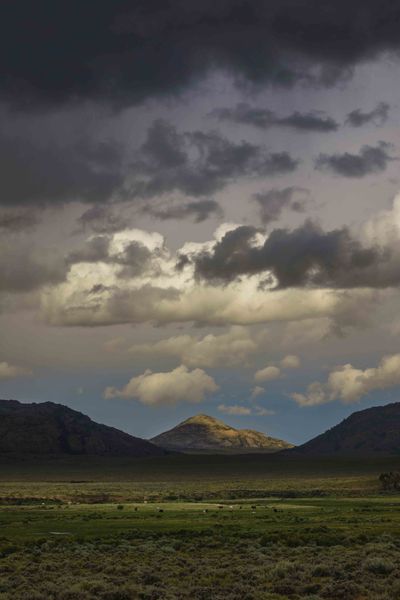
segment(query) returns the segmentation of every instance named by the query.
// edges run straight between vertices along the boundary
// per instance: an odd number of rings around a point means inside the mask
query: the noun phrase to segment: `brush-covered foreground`
[[[175,465],[189,465],[187,456],[181,464],[176,457],[155,469],[155,462],[121,467],[113,482],[106,468],[90,481],[66,479],[77,470],[59,467],[59,480],[55,480],[51,470],[37,465],[30,468],[32,481],[5,480],[10,470],[1,469],[0,501],[0,600],[46,600],[223,599],[248,600],[265,599],[392,600],[400,598],[400,496],[381,493],[376,471],[396,467],[397,459],[359,464],[359,475],[354,462],[328,463],[282,461],[278,470],[276,461],[265,466],[258,457],[247,458],[247,476],[237,467],[240,477],[234,477],[228,461],[225,473],[221,462],[216,461],[216,472],[208,466],[208,479],[197,458],[191,472]],[[98,473],[92,464],[92,476]]]

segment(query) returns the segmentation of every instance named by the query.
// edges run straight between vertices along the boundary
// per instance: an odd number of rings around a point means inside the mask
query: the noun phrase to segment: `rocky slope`
[[[172,429],[161,434],[151,439],[152,442],[166,449],[182,451],[229,451],[233,452],[264,451],[276,452],[283,449],[292,447],[292,445],[284,441],[270,437],[260,432],[244,429],[236,429],[215,418],[201,414],[185,420]]]
[[[289,453],[308,455],[372,455],[376,454],[385,455],[400,454],[400,403],[393,403],[385,406],[375,407],[356,412],[337,425],[306,443],[293,449]]]
[[[93,422],[88,416],[62,405],[50,402],[25,404],[14,400],[0,400],[0,454],[58,455],[56,454],[83,455],[121,456],[141,457],[148,456],[162,456],[166,451],[145,440],[134,437],[117,429]]]

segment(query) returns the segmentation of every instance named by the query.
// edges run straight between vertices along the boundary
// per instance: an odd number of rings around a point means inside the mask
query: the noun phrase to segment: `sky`
[[[146,439],[197,413],[210,414],[236,427],[256,429],[298,444],[328,429],[356,410],[400,400],[400,225],[399,128],[400,6],[391,1],[262,0],[145,0],[49,1],[2,1],[0,5],[0,397],[30,402],[59,401],[95,419]]]

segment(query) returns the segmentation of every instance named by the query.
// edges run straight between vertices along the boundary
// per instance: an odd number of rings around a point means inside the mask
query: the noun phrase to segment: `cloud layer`
[[[346,124],[350,125],[354,127],[361,127],[367,124],[372,123],[377,126],[381,126],[385,123],[388,118],[390,106],[384,102],[380,102],[375,108],[370,111],[364,111],[360,109],[356,109],[347,114],[346,120]]]
[[[290,210],[296,213],[301,213],[305,212],[307,202],[309,193],[307,189],[291,186],[280,189],[274,188],[254,194],[253,198],[257,203],[259,207],[259,215],[263,224],[267,225],[272,222],[277,221],[285,210]]]
[[[133,197],[149,198],[169,193],[179,192],[187,196],[206,196],[222,189],[230,183],[244,177],[266,177],[293,172],[299,163],[287,152],[271,152],[266,147],[243,141],[234,143],[216,131],[196,131],[181,133],[169,122],[160,119],[153,122],[147,133],[147,137],[130,168],[129,192]]]
[[[311,221],[306,221],[303,225],[290,231],[285,229],[275,229],[266,237],[261,236],[256,228],[248,226],[240,226],[229,231],[210,248],[188,257],[194,262],[196,276],[201,279],[211,281],[229,282],[243,275],[269,274],[269,287],[281,288],[311,286],[338,288],[348,288],[374,286],[384,286],[387,277],[387,285],[398,285],[397,275],[391,271],[390,257],[378,246],[366,247],[345,227],[327,232]],[[378,273],[378,279],[372,275]],[[380,266],[382,270],[379,275]]]
[[[361,178],[373,174],[377,174],[385,171],[388,165],[394,158],[389,153],[390,145],[384,142],[379,142],[376,146],[364,145],[357,154],[347,152],[342,154],[338,153],[329,155],[322,153],[316,160],[315,165],[317,169],[329,171],[339,176],[351,178]]]
[[[188,334],[167,338],[153,344],[142,344],[131,347],[130,352],[138,356],[168,356],[177,358],[184,364],[190,367],[214,368],[220,366],[224,367],[243,366],[247,363],[250,357],[258,353],[268,340],[268,332],[259,332],[253,333],[243,326],[233,326],[226,333],[216,334],[208,334],[204,336],[192,336]]]
[[[324,133],[336,131],[340,125],[332,118],[319,111],[313,111],[304,113],[296,111],[289,115],[283,117],[278,115],[273,111],[266,109],[254,107],[246,103],[240,103],[232,108],[223,108],[215,109],[209,114],[220,120],[234,123],[250,125],[262,129],[268,129],[272,127],[283,127],[302,132],[317,132]]]
[[[191,322],[214,325],[244,325],[267,322],[327,317],[343,323],[360,322],[377,298],[373,290],[394,288],[399,286],[400,227],[399,204],[397,199],[392,209],[377,214],[356,231],[347,227],[327,231],[310,220],[293,229],[276,228],[269,233],[248,225],[225,224],[219,227],[213,239],[202,242],[187,242],[174,252],[170,250],[161,234],[133,228],[120,230],[121,223],[107,212],[90,209],[84,212],[86,226],[103,232],[88,236],[62,257],[57,251],[41,252],[21,241],[16,246],[14,237],[4,237],[0,262],[2,292],[24,294],[41,291],[42,316],[48,323],[60,325],[109,325],[123,323],[154,322],[158,323]],[[191,364],[197,354],[204,354],[212,362],[213,353],[202,349],[226,343],[218,336],[212,335],[206,340],[191,336],[177,338],[168,350],[184,362]],[[225,345],[235,344],[249,354],[257,341],[237,329]],[[365,310],[356,308],[362,297]],[[238,356],[245,360],[244,352],[238,351]]]
[[[0,105],[0,168],[1,188],[0,203],[6,207],[25,206],[61,205],[66,202],[79,201],[100,203],[109,199],[115,194],[121,193],[125,175],[123,167],[124,148],[121,144],[97,135],[86,126],[79,127],[75,122],[68,128],[68,118],[41,115],[30,119],[21,115],[2,110]]]
[[[328,85],[348,75],[356,64],[399,49],[398,31],[399,6],[388,0],[377,5],[371,0],[337,1],[334,6],[327,0],[312,0],[306,4],[283,0],[275,0],[266,4],[255,0],[225,0],[219,3],[173,0],[166,6],[159,0],[139,0],[132,5],[125,2],[99,3],[94,17],[91,5],[63,0],[56,5],[49,0],[44,0],[37,5],[3,2],[0,11],[0,33],[3,46],[1,70],[8,75],[2,78],[0,92],[1,98],[27,108],[37,105],[54,105],[81,100],[99,99],[117,106],[139,102],[149,98],[175,94],[216,70],[230,73],[241,84],[290,86],[298,82]],[[27,53],[15,53],[15,48],[29,48]],[[48,65],[42,68],[45,57]]]
[[[346,229],[325,232],[314,224],[308,222],[293,231],[276,229],[268,236],[249,226],[224,225],[217,230],[214,240],[198,243],[189,242],[172,254],[161,234],[134,229],[108,234],[90,236],[85,243],[67,255],[68,271],[62,275],[65,282],[52,286],[42,294],[42,314],[48,323],[59,325],[105,325],[147,322],[168,323],[191,322],[214,325],[244,325],[267,322],[326,317],[356,324],[365,313],[357,308],[362,297],[366,312],[377,299],[372,289],[398,285],[399,277],[396,247],[365,246]],[[190,354],[210,344],[217,347],[219,336],[211,337],[211,341],[178,337],[168,350],[191,362]],[[232,340],[235,344],[251,346],[254,340]],[[236,332],[238,338],[244,334]]]

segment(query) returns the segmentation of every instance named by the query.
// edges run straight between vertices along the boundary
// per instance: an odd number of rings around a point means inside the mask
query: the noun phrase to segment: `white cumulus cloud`
[[[262,382],[271,381],[277,379],[281,376],[281,371],[278,367],[274,366],[268,366],[259,370],[255,373],[254,378],[256,382]]]
[[[300,367],[300,360],[298,356],[294,355],[287,355],[281,360],[280,365],[282,368],[287,369],[296,369]]]
[[[259,396],[265,393],[265,389],[264,388],[259,386],[256,386],[252,389],[251,394],[251,398],[254,399]]]
[[[175,405],[182,402],[193,403],[197,403],[202,402],[207,394],[217,391],[219,388],[214,379],[201,369],[195,369],[191,371],[184,364],[169,372],[164,372],[154,373],[150,370],[147,370],[142,374],[132,378],[121,390],[114,387],[107,387],[104,392],[105,398],[114,398],[137,399],[143,404],[152,406],[163,405]]]
[[[368,368],[364,370],[355,368],[350,364],[346,364],[331,371],[326,382],[322,383],[317,381],[310,384],[305,394],[297,393],[291,394],[292,399],[296,401],[300,406],[313,406],[327,403],[332,401],[339,400],[347,405],[355,402],[372,391],[385,389],[400,386],[400,354],[391,355],[383,357],[377,367]]]
[[[238,405],[229,405],[221,404],[218,406],[218,410],[223,413],[229,415],[239,416],[243,416],[250,415],[252,412],[251,408]]]

